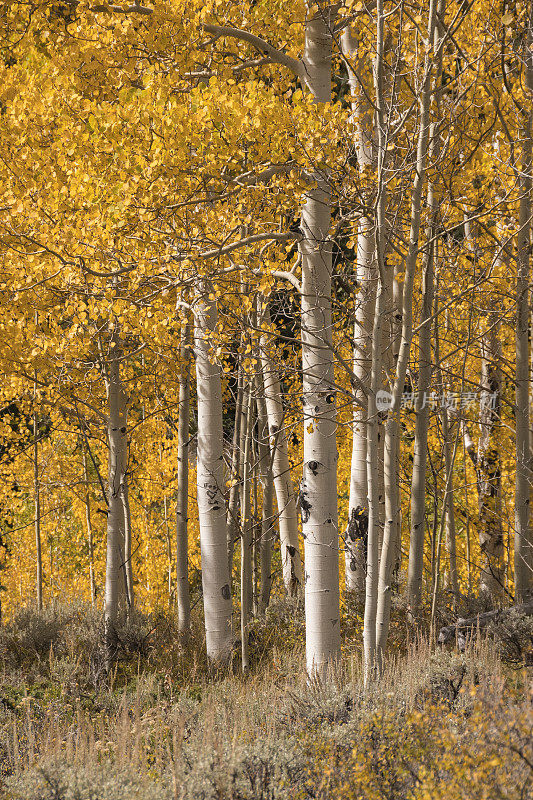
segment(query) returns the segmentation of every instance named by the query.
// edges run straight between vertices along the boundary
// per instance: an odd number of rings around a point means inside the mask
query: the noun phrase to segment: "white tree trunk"
[[[227,552],[227,538],[226,511],[224,497],[223,420],[221,377],[220,365],[212,358],[210,345],[216,328],[217,312],[215,302],[207,298],[209,288],[200,296],[195,309],[195,342],[198,418],[197,487],[201,554],[203,595],[207,652],[210,662],[223,662],[229,659],[232,646],[232,607]]]
[[[239,535],[239,529],[237,516],[239,504],[239,494],[241,482],[241,430],[243,395],[243,375],[241,359],[239,357],[237,368],[237,391],[232,448],[232,457],[230,475],[230,486],[227,516],[227,540],[228,564],[231,588],[232,583],[233,561],[234,547]]]
[[[288,594],[295,595],[304,582],[298,540],[298,524],[296,499],[290,469],[288,450],[288,436],[285,423],[280,382],[278,372],[270,356],[267,336],[263,335],[261,339],[261,359],[264,387],[264,394],[272,454],[272,468],[278,511],[282,568],[284,585]],[[263,315],[263,321],[266,326],[270,326],[270,315],[267,307]]]
[[[323,172],[314,174],[316,188],[308,190],[302,213],[303,240],[299,243],[302,260],[302,304],[301,309],[303,383],[304,458],[301,494],[305,563],[306,658],[308,674],[325,678],[329,664],[340,656],[339,568],[338,557],[336,410],[332,350],[328,347],[332,342],[331,292],[332,248],[330,239],[331,193],[327,178]],[[317,104],[331,101],[331,65],[332,43],[327,11],[320,11],[306,22],[304,64],[307,84]]]
[[[33,466],[34,488],[34,525],[36,556],[36,592],[37,608],[40,612],[43,608],[43,578],[42,557],[41,534],[41,501],[40,488],[39,465],[39,454],[38,437],[39,435],[37,413],[34,409],[33,424]],[[34,405],[36,401],[36,390],[34,393]]]
[[[134,606],[133,575],[132,564],[132,540],[131,517],[129,498],[128,476],[126,471],[123,477],[121,493],[121,499],[123,507],[124,523],[124,562],[126,593],[126,600],[128,613],[132,611]],[[126,455],[125,462],[127,462],[127,454]],[[127,447],[127,441],[125,446]]]
[[[400,510],[399,496],[396,483],[396,451],[399,434],[399,411],[412,341],[413,316],[412,299],[420,229],[422,196],[429,138],[429,117],[432,83],[432,55],[428,52],[425,62],[423,85],[420,100],[420,120],[418,134],[416,163],[411,202],[411,220],[408,251],[406,256],[402,314],[402,332],[391,406],[386,423],[385,442],[385,528],[380,565],[377,614],[376,618],[378,665],[381,667],[389,629],[391,598],[391,574],[396,548],[396,540]],[[427,40],[433,44],[436,30],[436,0],[430,0]]]
[[[108,667],[110,663],[115,639],[115,626],[122,611],[126,594],[126,583],[124,553],[124,510],[122,498],[122,488],[126,467],[127,433],[127,398],[121,381],[120,368],[121,349],[118,337],[115,331],[111,339],[107,369],[108,425],[107,431],[109,452],[108,459],[108,498],[105,603],[104,611],[108,652]]]
[[[263,382],[260,374],[256,378],[256,396],[258,427],[258,465],[263,497],[262,502],[261,530],[260,539],[260,568],[259,613],[264,614],[269,603],[272,583],[271,564],[274,530],[273,502],[274,496],[274,488],[269,447],[268,422]]]
[[[411,524],[407,591],[411,619],[416,619],[421,598],[425,531],[425,490],[427,459],[427,447],[430,409],[427,397],[431,379],[432,366],[431,357],[431,318],[433,307],[434,285],[434,245],[430,244],[426,249],[422,289],[422,326],[419,332],[419,371],[416,407],[415,437],[411,491]],[[434,206],[431,188],[428,192],[428,206]],[[432,238],[434,228],[431,224],[428,239]]]
[[[456,538],[454,496],[454,482],[453,471],[456,448],[453,444],[453,426],[450,422],[447,408],[442,408],[441,412],[445,461],[445,484],[444,499],[446,534],[446,544],[448,559],[447,586],[452,593],[456,606],[460,599],[456,552]]]
[[[501,402],[500,390],[501,378],[500,374],[501,350],[499,336],[499,322],[497,313],[493,312],[488,315],[486,322],[487,327],[481,339],[481,354],[482,360],[481,379],[482,391],[480,397],[480,435],[477,462],[480,525],[479,534],[481,555],[480,590],[495,599],[502,597],[504,590],[504,547],[502,517],[501,485],[500,426]]]
[[[533,536],[530,507],[531,457],[529,442],[529,403],[528,390],[530,379],[528,324],[529,318],[530,246],[532,205],[531,200],[532,178],[532,134],[533,116],[529,98],[521,133],[522,146],[520,182],[519,230],[517,240],[518,259],[517,294],[516,367],[516,469],[514,553],[515,599],[519,602],[526,598],[533,584]],[[532,36],[530,28],[524,42],[525,83],[529,96],[533,88],[533,67]]]
[[[243,403],[244,413],[243,428],[244,432],[242,500],[241,509],[241,641],[242,669],[243,673],[247,673],[249,669],[249,626],[252,604],[252,543],[251,486],[251,436],[253,408],[252,385],[250,381],[245,392],[245,398]]]
[[[383,316],[387,303],[387,285],[384,260],[385,228],[385,108],[383,92],[384,15],[383,0],[376,0],[376,53],[373,64],[373,76],[375,99],[375,127],[377,138],[377,188],[375,254],[378,271],[378,283],[372,334],[372,358],[371,383],[367,409],[367,472],[369,512],[363,641],[364,651],[364,680],[367,685],[374,674],[376,663],[376,620],[379,570],[379,554],[381,533],[380,506],[380,421],[377,404],[379,391],[382,387],[383,348]]]
[[[348,520],[345,536],[345,587],[347,592],[355,592],[358,599],[364,599],[368,524],[367,449],[367,430],[366,426],[367,402],[364,392],[356,390],[352,428],[352,447]],[[358,224],[357,249],[357,279],[359,290],[356,301],[356,314],[354,333],[353,371],[364,387],[370,387],[371,369],[372,326],[374,316],[377,273],[374,255],[375,228],[370,217],[362,215]],[[356,148],[358,164],[361,170],[372,166],[374,162],[372,135],[373,127],[372,110],[361,88],[357,74],[361,65],[357,63],[358,43],[347,27],[341,38],[342,51],[346,59],[350,89],[353,98],[352,103],[353,121],[356,133]]]
[[[91,516],[90,493],[90,488],[87,461],[87,455],[82,436],[81,442],[85,488],[85,504],[89,554],[89,577],[90,587],[91,605],[96,608],[96,600],[97,594],[94,570],[94,547],[92,523]]]
[[[190,627],[190,600],[188,570],[188,504],[189,470],[188,447],[189,439],[190,403],[190,324],[188,321],[183,324],[180,347],[179,406],[177,453],[177,488],[176,511],[176,567],[177,589],[178,628],[181,634],[188,634]]]

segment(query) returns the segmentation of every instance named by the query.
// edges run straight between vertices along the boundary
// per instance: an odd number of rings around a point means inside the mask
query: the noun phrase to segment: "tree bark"
[[[241,424],[243,400],[243,376],[241,360],[239,356],[237,368],[237,393],[235,411],[233,440],[232,445],[232,456],[230,476],[230,487],[228,504],[227,527],[227,539],[228,561],[230,580],[230,587],[232,582],[233,562],[234,547],[239,535],[237,519],[241,481],[240,467],[241,463]]]
[[[445,461],[445,485],[444,496],[446,543],[448,562],[448,579],[447,584],[453,595],[456,606],[460,599],[460,593],[457,566],[456,549],[456,537],[454,495],[454,482],[453,471],[456,448],[451,449],[454,440],[453,429],[448,413],[448,409],[444,407],[441,411]]]
[[[118,332],[114,331],[111,338],[107,370],[108,424],[107,430],[109,451],[108,462],[108,485],[107,546],[104,617],[108,663],[108,667],[111,665],[116,638],[116,626],[119,616],[122,612],[123,600],[126,595],[126,582],[124,552],[124,510],[122,498],[122,489],[126,466],[127,430],[127,406],[126,395],[121,381],[120,368],[121,350]]]
[[[258,427],[258,467],[262,490],[262,508],[260,546],[260,581],[258,609],[260,614],[264,614],[269,604],[272,585],[272,575],[271,564],[274,533],[273,517],[273,509],[274,489],[269,445],[268,426],[265,398],[261,375],[256,377],[256,396]]]
[[[187,320],[183,325],[181,334],[180,351],[179,406],[177,453],[177,488],[176,511],[176,564],[178,627],[179,632],[184,635],[188,634],[190,627],[190,600],[188,570],[188,510],[189,464],[188,454],[189,438],[190,406],[190,371],[191,367],[190,344],[191,323]]]
[[[425,494],[427,459],[427,450],[430,408],[427,399],[432,374],[431,339],[434,287],[434,244],[429,244],[425,252],[422,291],[422,326],[419,332],[419,371],[416,410],[415,434],[411,494],[411,523],[407,589],[410,618],[417,620],[422,588],[425,529]],[[428,205],[433,208],[433,193],[430,185],[428,192]],[[430,225],[428,240],[433,238],[434,225]]]
[[[90,488],[87,461],[87,457],[83,440],[81,444],[82,450],[82,454],[84,474],[85,490],[85,504],[89,554],[89,575],[90,587],[91,605],[96,608],[96,600],[97,594],[94,570],[94,547],[92,523],[91,517],[90,496]]]
[[[525,85],[528,97],[528,109],[521,108],[522,120],[521,139],[522,143],[521,166],[519,178],[520,192],[519,217],[519,227],[517,239],[518,260],[517,293],[516,368],[516,409],[515,413],[516,427],[516,468],[514,553],[515,597],[518,601],[526,597],[533,583],[533,535],[530,511],[531,454],[529,443],[529,385],[530,377],[528,324],[529,320],[529,293],[530,271],[532,166],[532,136],[533,114],[531,110],[531,98],[533,91],[532,21],[530,16],[527,35],[524,43]]]
[[[134,604],[133,576],[132,561],[132,538],[131,515],[129,497],[128,475],[126,470],[123,477],[121,492],[121,499],[123,507],[124,523],[124,563],[126,587],[126,599],[128,614],[133,610]],[[127,440],[125,445],[127,449]],[[127,453],[126,456],[125,461],[127,461]]]
[[[379,555],[381,534],[380,459],[380,416],[378,412],[378,393],[382,387],[383,348],[383,317],[387,303],[387,282],[385,274],[385,159],[386,153],[385,130],[385,102],[383,94],[384,28],[384,15],[383,0],[376,0],[376,53],[373,65],[373,78],[375,98],[375,128],[377,136],[377,184],[375,254],[378,272],[378,283],[372,334],[372,361],[370,393],[368,399],[367,428],[367,476],[369,513],[363,638],[364,654],[364,680],[366,686],[374,676],[376,664],[376,621],[379,569]]]
[[[39,464],[39,453],[38,438],[39,434],[37,413],[35,409],[33,417],[33,466],[34,488],[34,526],[36,553],[36,591],[37,607],[38,611],[42,611],[43,607],[43,577],[42,556],[41,533],[41,502],[40,487]],[[36,403],[36,390],[34,393],[34,403]]]
[[[241,639],[242,671],[246,674],[249,669],[249,626],[252,604],[252,543],[251,488],[251,438],[253,407],[252,385],[250,381],[245,391],[245,398],[243,403],[244,413],[243,427],[244,431],[242,500],[241,511]]]
[[[414,280],[417,258],[421,216],[421,207],[429,138],[429,116],[432,91],[432,65],[433,53],[428,52],[425,60],[423,84],[420,99],[420,120],[418,132],[416,163],[411,202],[411,220],[408,250],[405,263],[405,278],[403,295],[401,339],[392,396],[392,403],[387,417],[385,435],[385,526],[379,573],[378,602],[376,617],[376,638],[378,666],[381,667],[389,630],[391,599],[391,575],[395,552],[400,506],[395,475],[396,453],[399,435],[399,411],[412,341],[413,315],[412,305]],[[437,0],[430,0],[427,40],[435,46]]]
[[[345,587],[347,592],[354,592],[360,601],[364,599],[368,526],[367,446],[367,397],[361,390],[355,390],[355,400],[353,408],[352,445],[348,522],[345,534]],[[375,306],[377,275],[374,253],[375,227],[370,216],[361,215],[358,224],[357,247],[357,280],[359,291],[356,300],[356,316],[354,330],[353,370],[363,386],[369,387],[371,378],[372,325]],[[373,129],[372,110],[361,88],[357,74],[359,65],[357,61],[358,43],[347,26],[341,38],[342,51],[347,63],[349,84],[352,96],[352,113],[355,130],[357,160],[360,171],[372,167],[375,161],[372,134]]]
[[[480,574],[480,590],[495,599],[502,597],[504,590],[504,546],[502,520],[501,482],[500,431],[501,397],[500,390],[501,379],[500,372],[501,351],[499,339],[499,324],[496,312],[490,312],[486,320],[486,329],[481,340],[481,356],[482,360],[481,377],[482,390],[480,397],[480,435],[477,460],[480,529],[479,534],[481,555]]]
[[[195,343],[198,413],[197,487],[201,550],[202,578],[207,654],[211,663],[224,663],[229,659],[232,646],[232,607],[227,552],[227,536],[226,513],[224,498],[224,479],[221,370],[219,364],[212,360],[210,344],[215,332],[217,321],[216,302],[208,297],[211,287],[207,287],[197,301],[195,312]]]
[[[306,660],[308,673],[324,679],[329,665],[340,657],[340,633],[337,486],[336,409],[333,368],[331,298],[332,246],[330,238],[331,192],[326,174],[321,170],[313,176],[316,187],[308,190],[302,212],[301,224],[303,235],[300,245],[302,260],[302,291],[301,314],[302,338],[304,448],[303,473],[301,491],[302,519],[305,553]],[[316,103],[326,103],[331,101],[331,72],[332,40],[328,9],[323,9],[306,20],[304,66],[307,84]]]

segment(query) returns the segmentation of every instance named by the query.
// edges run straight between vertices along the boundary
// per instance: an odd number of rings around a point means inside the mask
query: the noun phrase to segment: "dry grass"
[[[106,682],[98,672],[100,621],[86,609],[70,608],[47,612],[41,619],[29,613],[0,633],[0,696],[3,706],[0,725],[0,754],[3,776],[1,797],[20,800],[279,800],[286,798],[357,798],[390,800],[431,797],[468,798],[455,788],[446,795],[442,787],[468,786],[466,776],[460,783],[455,772],[472,773],[478,768],[465,755],[478,752],[480,765],[505,755],[505,772],[511,782],[499,794],[473,795],[521,800],[531,791],[533,752],[524,735],[533,733],[533,717],[525,670],[510,670],[501,661],[492,640],[477,642],[468,653],[436,652],[424,641],[405,647],[403,654],[389,661],[383,678],[368,690],[363,687],[359,653],[351,652],[325,687],[309,685],[304,675],[300,612],[293,605],[277,604],[267,621],[258,625],[254,634],[256,669],[246,680],[234,672],[212,676],[208,674],[198,632],[185,644],[179,641],[172,618],[139,617],[121,632],[122,647],[114,674]],[[476,786],[495,787],[494,777],[478,773]],[[426,777],[417,776],[419,764],[425,765]],[[453,741],[454,759],[446,747]]]

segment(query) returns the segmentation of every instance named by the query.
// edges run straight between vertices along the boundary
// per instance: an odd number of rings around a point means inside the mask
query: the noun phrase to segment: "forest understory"
[[[440,648],[410,629],[401,598],[396,599],[391,622],[391,653],[379,682],[364,688],[362,651],[356,635],[362,624],[361,610],[344,610],[343,659],[325,684],[309,681],[305,674],[303,613],[295,600],[274,599],[265,618],[256,622],[250,634],[253,667],[247,677],[241,676],[238,648],[232,668],[209,673],[200,619],[195,619],[187,642],[179,635],[173,615],[136,615],[119,630],[114,671],[106,678],[100,615],[85,606],[62,606],[40,613],[24,609],[0,633],[0,741],[1,797],[12,800],[252,800],[354,798],[367,800],[460,800],[523,800],[533,795],[532,618],[511,614],[505,622],[474,638],[462,654],[455,646]],[[456,618],[441,597],[439,625]],[[481,610],[477,600],[460,609],[465,614]]]

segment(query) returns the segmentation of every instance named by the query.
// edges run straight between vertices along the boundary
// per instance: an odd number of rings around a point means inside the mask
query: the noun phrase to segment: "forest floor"
[[[326,686],[309,684],[304,672],[302,611],[294,601],[274,600],[265,619],[255,623],[251,636],[253,667],[248,677],[239,676],[238,652],[232,670],[215,675],[208,675],[199,617],[187,642],[180,641],[172,614],[137,615],[120,630],[120,645],[113,674],[105,677],[100,616],[86,606],[61,606],[41,613],[25,609],[0,629],[0,797],[16,800],[295,800],[348,798],[366,800],[522,800],[533,797],[533,667],[527,665],[533,634],[531,619],[515,617],[473,642],[465,653],[434,647],[422,633],[416,642],[399,600],[393,618],[389,661],[381,680],[365,690],[361,677],[361,611],[344,612],[343,661]]]

